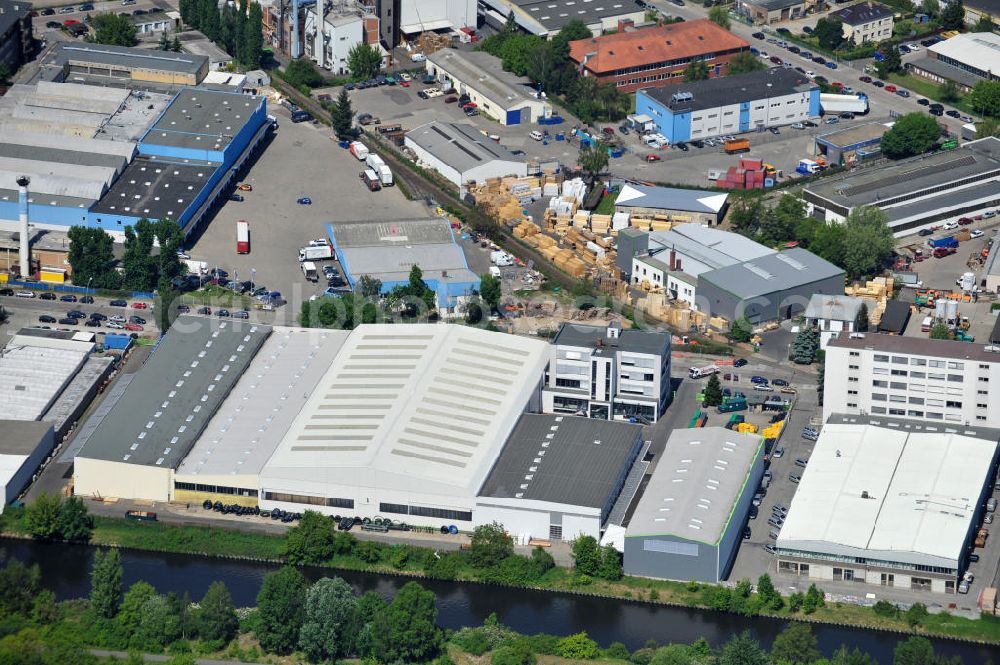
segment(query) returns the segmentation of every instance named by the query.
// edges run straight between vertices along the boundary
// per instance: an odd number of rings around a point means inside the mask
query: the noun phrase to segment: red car
[[[644,159],[648,162],[657,162],[662,160],[662,156],[655,154],[648,154]]]
[[[407,81],[400,81],[399,84],[402,87],[406,88],[410,87],[410,83]]]
[[[868,76],[863,76],[859,77],[859,80],[866,83],[870,83],[872,82],[872,78]]]
[[[459,97],[452,95],[451,96],[445,97],[444,102],[448,104],[457,102]]]
[[[137,332],[145,330],[142,325],[134,323],[126,323],[124,327],[127,331]]]
[[[956,253],[956,249],[949,247],[937,247],[933,252],[933,256],[936,258],[942,258]]]
[[[64,27],[68,27],[74,25],[80,24],[79,20],[72,19],[68,19],[63,22]]]
[[[461,105],[461,108],[465,110],[477,108],[477,104],[471,101]]]
[[[614,129],[609,127],[606,127],[602,129],[603,133],[609,136],[613,136],[614,134]]]
[[[973,223],[973,219],[966,217],[962,217],[957,220],[958,225],[968,225]]]
[[[844,87],[844,84],[840,82],[836,81],[829,84],[833,87],[840,89]]]
[[[887,92],[894,93],[898,90],[896,86],[891,84],[887,84],[883,89]]]
[[[148,305],[146,303],[140,302],[136,302],[132,304],[132,308],[137,309],[147,309]]]

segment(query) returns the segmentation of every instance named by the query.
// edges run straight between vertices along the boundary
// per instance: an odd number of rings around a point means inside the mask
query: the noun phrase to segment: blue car
[[[300,205],[311,205],[312,203],[311,199],[308,197],[304,197],[297,199],[297,203]]]
[[[826,61],[825,66],[835,71],[838,67],[836,63],[831,61]]]

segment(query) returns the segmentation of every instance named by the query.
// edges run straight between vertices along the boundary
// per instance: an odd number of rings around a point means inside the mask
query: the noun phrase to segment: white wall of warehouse
[[[401,0],[399,24],[402,27],[422,22],[426,24],[431,22],[446,21],[450,22],[453,29],[457,30],[463,27],[471,27],[475,29],[477,22],[477,0]]]
[[[167,468],[76,457],[74,463],[74,494],[78,496],[91,497],[113,497],[123,499],[133,499],[169,502],[172,485],[172,469]]]
[[[507,531],[519,541],[525,541],[532,538],[548,541],[554,512],[561,515],[562,531],[562,539],[568,541],[582,535],[589,535],[600,540],[601,517],[599,509],[533,500],[510,498],[480,497],[477,501],[473,519],[476,525],[488,524],[495,521],[503,525]]]

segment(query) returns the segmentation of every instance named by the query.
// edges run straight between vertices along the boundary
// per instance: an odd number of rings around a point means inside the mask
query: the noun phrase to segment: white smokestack
[[[22,175],[18,177],[16,181],[19,187],[19,233],[20,237],[19,248],[19,264],[21,277],[24,278],[31,276],[31,270],[29,246],[28,213],[28,186],[30,182],[30,178]]]

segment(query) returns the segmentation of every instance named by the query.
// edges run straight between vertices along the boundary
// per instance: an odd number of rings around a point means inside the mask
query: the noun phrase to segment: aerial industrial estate
[[[0,312],[0,485],[6,507],[58,492],[108,516],[140,509],[145,519],[239,529],[249,520],[294,523],[310,511],[365,539],[434,545],[435,555],[468,548],[472,534],[498,526],[522,555],[541,547],[567,566],[584,540],[613,553],[628,577],[730,586],[766,574],[786,597],[818,584],[837,603],[947,606],[962,617],[997,613],[1000,545],[990,534],[1000,489],[1000,355],[1000,93],[998,36],[986,10],[969,7],[951,30],[872,2],[837,7],[769,0],[722,9],[663,2],[576,3],[566,0],[266,2],[239,19],[261,43],[257,57],[194,29],[187,9],[124,14],[137,31],[128,44],[106,43],[88,8],[63,23],[0,0],[0,60],[12,75],[0,98]],[[513,63],[510,38],[531,57]]]

